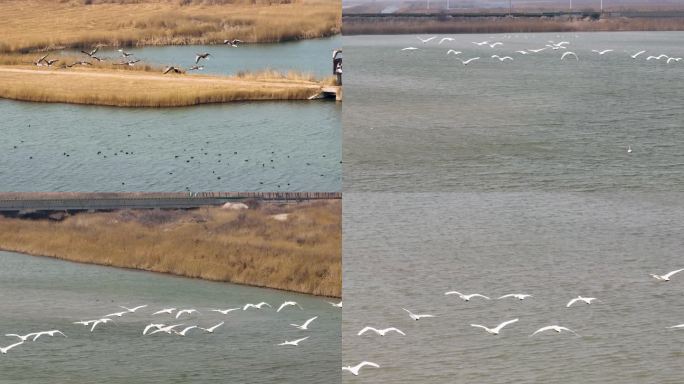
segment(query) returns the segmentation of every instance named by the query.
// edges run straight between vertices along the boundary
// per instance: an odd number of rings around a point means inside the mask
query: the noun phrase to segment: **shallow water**
[[[548,191],[602,191],[616,188],[643,191],[681,191],[684,184],[684,111],[682,107],[684,61],[668,64],[658,60],[645,61],[648,55],[684,56],[683,32],[623,32],[619,33],[454,35],[455,41],[423,44],[414,36],[345,36],[344,174],[345,190],[352,191]],[[568,49],[577,53],[581,61],[560,61],[561,50],[522,55],[516,50],[543,48],[548,41],[569,41]],[[482,57],[466,67],[446,52],[449,48],[462,51],[462,58]],[[503,46],[481,48],[471,43],[485,40],[504,42]],[[512,56],[515,61],[502,63],[489,57],[494,54]],[[628,56],[640,50],[648,50],[637,61]],[[592,53],[593,49],[615,49],[602,56]],[[407,46],[419,47],[418,51],[400,51]],[[634,150],[629,157],[626,151],[629,144]]]
[[[1,383],[87,383],[100,382],[105,378],[108,383],[207,383],[224,382],[247,383],[308,383],[339,382],[341,312],[322,298],[274,290],[211,282],[129,270],[80,264],[0,251],[0,332],[25,334],[37,330],[61,329],[69,338],[47,337],[15,347],[0,358]],[[186,337],[161,334],[142,337],[142,330],[151,320],[174,325],[176,320],[168,315],[150,315],[163,307],[198,308],[202,314],[182,318],[177,322],[208,327],[225,320],[225,325],[210,334],[190,331]],[[227,308],[264,300],[275,306],[286,300],[296,300],[304,309],[285,309],[278,314],[272,309],[232,312],[226,316],[207,311],[214,307]],[[90,332],[72,322],[120,311],[119,305],[132,307],[143,304],[150,306]],[[312,323],[310,331],[299,331],[288,324],[302,322],[318,314],[318,319]],[[297,347],[275,347],[279,342],[311,336]],[[14,343],[15,339],[2,336],[0,345],[5,346]]]
[[[684,332],[665,328],[684,323],[684,275],[675,275],[669,283],[659,283],[648,275],[684,268],[681,251],[684,247],[684,195],[664,193],[522,193],[346,193],[344,213],[344,265],[343,364],[355,364],[365,359],[379,363],[381,369],[366,368],[358,378],[346,374],[343,382],[390,383],[637,383],[681,383]],[[510,293],[527,293],[535,296],[524,300],[461,300],[456,296],[443,296],[450,289],[466,293],[480,293],[494,298]],[[355,336],[365,325],[401,328],[407,336]],[[537,329],[554,323],[575,330],[581,337],[553,333],[528,337]],[[472,323],[493,326],[516,317],[520,322],[508,326],[496,337],[468,325]],[[570,299],[579,295],[599,298],[598,303],[565,307]],[[401,308],[438,317],[413,322]]]

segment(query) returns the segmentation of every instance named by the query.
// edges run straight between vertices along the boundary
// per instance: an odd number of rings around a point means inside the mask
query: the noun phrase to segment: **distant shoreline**
[[[596,19],[589,17],[582,18],[564,17],[533,17],[430,15],[382,15],[344,14],[342,31],[344,35],[380,35],[434,33],[467,34],[508,33],[563,32],[605,32],[628,31],[684,31],[684,17],[635,18],[617,17]]]

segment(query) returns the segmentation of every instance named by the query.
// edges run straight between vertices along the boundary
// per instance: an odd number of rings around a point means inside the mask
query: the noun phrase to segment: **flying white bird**
[[[195,309],[182,309],[184,310],[179,310],[176,315],[175,318],[178,319],[181,315],[186,314],[198,313],[199,315],[199,311]]]
[[[684,269],[677,269],[679,270],[672,271],[664,275],[651,274],[650,276],[659,281],[670,281],[670,278],[674,275],[682,271],[684,271]]]
[[[669,327],[667,328],[671,329],[675,329],[684,328],[684,324],[679,324],[681,325],[677,325]]]
[[[408,310],[409,309],[401,308],[409,314],[410,318],[416,321],[421,319],[422,318],[431,318],[436,316],[429,314],[415,314]]]
[[[576,298],[574,298],[569,301],[566,306],[566,308],[568,308],[578,301],[581,301],[587,304],[591,304],[592,301],[596,300],[596,298],[579,296]]]
[[[438,44],[441,44],[446,41],[454,41],[454,38],[446,37],[445,37],[441,39],[440,40]]]
[[[475,57],[467,60],[463,60],[459,58],[456,58],[461,61],[464,66],[468,65],[469,63],[473,61],[478,60],[481,58],[479,57]]]
[[[58,330],[51,330],[49,331],[37,332],[34,337],[32,341],[36,341],[39,337],[43,335],[47,335],[53,337],[57,334],[64,336],[66,338],[67,336],[62,332]]]
[[[215,312],[222,313],[220,314],[226,315],[231,312],[233,311],[240,310],[240,308],[238,307],[236,308],[229,308],[224,310],[218,309],[211,309],[210,311]]]
[[[499,55],[494,55],[490,57],[493,58],[495,58],[499,60],[501,62],[506,61],[504,60],[509,60],[513,61],[513,58],[509,56],[500,57]]]
[[[471,324],[470,323],[471,327],[475,327],[484,329],[487,333],[494,335],[498,335],[501,330],[506,326],[513,323],[517,322],[519,319],[518,318],[504,322],[500,324],[494,328],[489,328],[485,326],[477,324]]]
[[[179,332],[175,331],[172,331],[177,335],[182,336],[186,336],[187,332],[188,332],[193,329],[198,328],[196,325],[192,325],[194,326],[189,326],[184,329],[183,330]]]
[[[157,328],[157,331],[165,326],[164,324],[155,324],[151,323],[153,324],[148,324],[144,329],[142,334],[145,335],[146,335],[148,331],[152,328]]]
[[[671,57],[667,59],[667,64],[668,64],[672,61],[678,62],[682,60],[682,58],[680,57]]]
[[[343,307],[343,304],[341,300],[339,303],[327,302],[330,304],[334,307],[341,308]]]
[[[659,60],[665,58],[669,58],[669,56],[664,54],[661,54],[655,58]]]
[[[515,298],[522,301],[523,300],[529,297],[532,297],[532,295],[526,294],[508,294],[500,297],[497,299],[511,298]]]
[[[556,325],[553,325],[549,326],[543,327],[534,332],[531,336],[533,336],[539,333],[544,332],[550,330],[557,331],[555,332],[560,333],[563,331],[567,331],[576,335],[578,334],[574,331],[568,328]]]
[[[30,337],[34,337],[38,334],[34,332],[35,333],[31,333],[21,336],[23,335],[13,334],[5,334],[6,337],[15,337],[19,338],[22,342],[27,341]]]
[[[163,309],[153,313],[152,315],[165,314],[173,314],[171,313],[177,310],[177,308],[166,308],[164,309]]]
[[[73,322],[73,324],[77,324],[86,326],[86,327],[93,323],[97,321],[98,320],[89,320],[85,321],[81,321]]]
[[[446,54],[448,55],[452,53],[455,55],[461,54],[462,53],[461,51],[457,51],[452,49],[449,49]]]
[[[643,50],[641,51],[640,51],[634,54],[635,55],[631,55],[629,56],[633,59],[635,59],[642,54],[646,52],[647,51]]]
[[[265,306],[271,308],[273,307],[269,304],[265,302],[261,302],[257,304],[248,303],[243,307],[243,311],[248,309],[250,308],[261,309]]]
[[[546,46],[545,48],[537,49],[528,49],[527,51],[534,53],[538,53],[545,50],[546,48],[547,50]]]
[[[156,333],[163,332],[169,334],[171,334],[174,329],[174,328],[185,325],[181,323],[182,324],[168,325],[170,326],[161,327],[154,331],[149,334],[152,335]]]
[[[373,327],[367,326],[360,330],[357,334],[359,337],[368,331],[372,331],[381,336],[385,336],[386,334],[390,332],[394,332],[398,333],[402,335],[405,335],[405,333],[397,328],[393,327],[391,327],[383,329],[378,329]]]
[[[528,52],[523,50],[518,50],[520,51],[516,51],[516,53],[521,53],[519,54],[525,55],[529,54]]]
[[[342,369],[347,371],[351,373],[356,376],[358,376],[360,369],[366,366],[368,366],[377,368],[381,367],[377,364],[372,362],[367,361],[363,361],[355,366],[343,366]]]
[[[614,52],[613,51],[612,49],[606,49],[605,50],[601,50],[601,51],[597,50],[593,50],[591,51],[600,55],[603,55],[610,52]]]
[[[461,292],[453,291],[449,291],[444,294],[445,295],[457,295],[463,300],[467,302],[468,301],[475,297],[480,297],[487,300],[490,300],[490,298],[486,296],[480,294],[474,293],[476,294],[468,294],[470,295],[459,293]]]
[[[291,341],[286,341],[276,345],[279,346],[298,346],[299,343],[309,338],[311,336],[308,336],[306,337]]]
[[[659,60],[658,57],[654,56],[650,55],[652,56],[648,56],[646,60],[649,61],[653,59]]]
[[[21,341],[14,344],[4,347],[0,347],[0,353],[5,354],[7,354],[8,351],[13,348],[24,343],[24,341]]]
[[[127,311],[121,311],[123,312],[118,312],[105,315],[104,317],[121,317],[125,314],[130,312]]]
[[[413,47],[407,47],[400,50],[403,51],[417,50],[419,48]]]
[[[490,48],[493,48],[499,45],[503,45],[503,43],[501,42],[494,42],[496,43],[488,44]]]
[[[489,41],[485,41],[481,42],[473,42],[471,43],[479,46],[488,45],[489,43]]]
[[[290,306],[296,306],[300,308],[300,309],[304,309],[296,302],[292,301],[287,301],[283,303],[282,303],[276,312],[280,312],[283,308]]]
[[[215,329],[216,329],[221,326],[224,325],[225,322],[221,322],[213,326],[208,328],[198,327],[199,329],[203,330],[208,333],[213,333]]]
[[[630,144],[629,146],[628,144],[627,153],[632,153],[632,149]]]
[[[100,324],[105,324],[109,322],[113,322],[113,320],[108,318],[101,318],[103,319],[99,319],[93,322],[93,324],[90,330],[90,332],[93,332],[96,327]]]
[[[425,43],[429,42],[437,37],[438,36],[434,36],[424,39],[420,37],[416,37],[422,42]]]
[[[292,326],[297,328],[301,330],[308,330],[308,327],[310,323],[317,319],[318,316],[316,316],[309,319],[301,325],[293,324],[289,324]]]
[[[124,309],[131,313],[133,313],[140,309],[145,308],[149,305],[142,305],[132,308],[128,308],[124,306],[120,306],[120,308]]]
[[[568,51],[562,54],[564,55],[561,56],[561,60],[563,60],[569,55],[574,56],[578,62],[579,60],[579,59],[577,55],[574,52]]]

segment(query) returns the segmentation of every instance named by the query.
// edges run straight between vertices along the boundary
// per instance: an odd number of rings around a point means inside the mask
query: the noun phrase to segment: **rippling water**
[[[195,190],[268,191],[339,191],[341,187],[341,107],[338,103],[320,102],[251,102],[164,109],[143,109],[18,102],[0,99],[0,111],[3,139],[0,145],[0,191],[172,191]],[[327,75],[324,69],[330,70],[331,49],[341,42],[339,38],[273,45],[230,48],[223,46],[199,47],[195,46],[149,47],[131,50],[141,57],[150,57],[165,62],[184,59],[193,60],[195,51],[207,50],[216,56],[206,63],[206,70],[232,74],[239,69],[286,68]]]
[[[223,382],[246,383],[308,383],[339,382],[341,312],[327,303],[325,299],[273,290],[210,282],[142,272],[79,264],[0,251],[0,333],[27,333],[37,330],[61,329],[69,338],[47,337],[15,347],[0,358],[1,383],[92,383],[105,381],[109,383],[210,383]],[[183,317],[181,322],[191,325],[211,326],[225,320],[225,325],[210,335],[198,332],[182,337],[167,335],[141,336],[142,330],[151,320],[172,324],[176,320],[167,315],[150,316],[153,312],[163,307],[198,308],[202,313],[198,316]],[[74,321],[93,318],[120,310],[119,305],[132,306],[149,303],[149,307],[115,320],[116,324],[103,326],[90,333],[83,326],[70,324]],[[226,316],[206,311],[213,307],[228,308],[251,302],[265,301],[275,305],[294,298],[305,310],[292,309],[233,312]],[[300,323],[318,314],[309,332],[296,330],[289,323]],[[275,343],[311,336],[297,347],[276,347]],[[15,338],[1,336],[0,346],[14,344]]]
[[[684,196],[680,193],[521,193],[346,193],[344,216],[344,270],[343,361],[345,365],[367,360],[379,363],[380,369],[367,368],[357,377],[346,374],[344,382],[391,383],[681,383],[684,332],[665,328],[684,323],[684,275],[675,275],[669,283],[659,283],[647,275],[684,268],[681,252],[684,247]],[[443,296],[450,290],[498,297],[510,293],[527,293],[535,296],[524,300],[462,301],[454,296]],[[401,328],[407,336],[355,336],[365,325]],[[554,323],[574,329],[581,337],[554,333],[529,337],[536,329]],[[468,325],[474,323],[492,326],[516,317],[521,321],[508,326],[496,337]],[[565,307],[567,302],[578,295],[598,297],[598,303]],[[433,319],[411,321],[401,307],[438,316]]]
[[[645,191],[681,190],[684,183],[684,109],[682,105],[684,61],[668,64],[661,60],[645,61],[648,55],[684,56],[684,32],[487,35],[455,35],[452,42],[422,44],[414,35],[344,37],[345,55],[344,159],[345,191],[502,191],[544,190],[549,191],[598,191],[616,188]],[[560,61],[561,51],[546,50],[538,54],[520,55],[515,50],[543,48],[548,40],[569,41],[568,49],[577,53],[581,61]],[[482,57],[466,67],[445,52],[449,49],[461,50],[463,58]],[[471,43],[485,40],[504,42],[503,46],[481,48]],[[502,63],[489,57],[494,54],[512,56],[516,60]],[[593,49],[615,49],[602,56],[592,53]],[[628,56],[641,50],[649,51],[635,60]],[[419,47],[417,51],[400,51],[407,46]],[[625,150],[630,144],[634,151],[629,157]]]

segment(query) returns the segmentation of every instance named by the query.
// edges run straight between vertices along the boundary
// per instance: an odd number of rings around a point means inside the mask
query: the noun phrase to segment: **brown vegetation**
[[[339,200],[280,206],[273,203],[261,203],[245,211],[224,210],[216,207],[187,211],[128,210],[104,213],[83,213],[68,217],[62,221],[16,219],[0,217],[0,248],[5,250],[58,258],[72,261],[166,273],[183,276],[273,288],[325,296],[341,297],[341,204]],[[288,212],[287,221],[274,220],[271,216]]]
[[[441,19],[435,18],[430,19],[414,17],[405,17],[397,16],[380,18],[344,17],[343,34],[349,35],[441,33],[516,33],[549,32],[613,31],[671,31],[684,30],[684,18],[613,18],[597,20],[585,19],[549,18],[511,18],[489,17],[476,18],[472,17],[464,18]]]
[[[140,66],[137,70],[130,67],[113,69],[104,64],[103,66],[85,67],[76,67],[68,69],[36,67],[21,65],[0,66],[0,98],[4,98],[25,101],[70,103],[127,107],[172,107],[236,101],[275,100],[304,100],[320,92],[322,86],[331,83],[331,79],[317,80],[312,75],[295,72],[283,73],[269,70],[258,72],[247,72],[232,76],[220,76],[163,74],[157,68],[150,66]]]
[[[99,44],[110,46],[172,45],[222,43],[224,39],[239,39],[249,43],[274,42],[329,36],[340,33],[341,21],[341,0],[149,0],[145,1],[119,0],[2,0],[0,4],[0,14],[2,18],[0,25],[0,52],[23,52],[67,48],[89,48]]]

